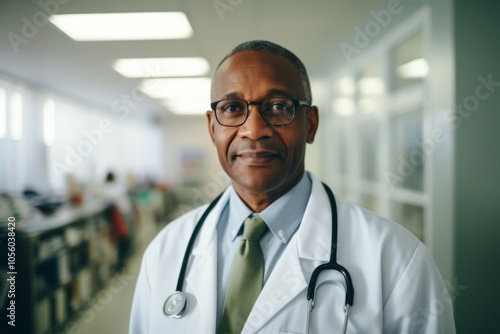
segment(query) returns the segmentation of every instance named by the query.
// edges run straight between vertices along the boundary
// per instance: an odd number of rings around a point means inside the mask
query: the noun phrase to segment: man
[[[308,284],[314,268],[329,261],[332,243],[338,247],[337,262],[350,272],[355,293],[346,329],[351,333],[455,333],[452,305],[443,281],[424,245],[399,225],[388,221],[352,204],[336,199],[338,211],[338,241],[332,240],[332,208],[325,187],[311,174],[305,172],[304,160],[306,143],[313,143],[318,125],[318,109],[312,105],[309,81],[304,67],[300,60],[288,50],[267,41],[251,41],[238,46],[222,60],[214,75],[211,94],[212,111],[207,113],[209,133],[216,147],[221,165],[231,179],[231,184],[207,216],[191,250],[182,289],[189,307],[181,318],[172,318],[166,301],[175,290],[186,247],[196,225],[207,206],[193,210],[168,225],[149,246],[144,256],[133,303],[130,333],[306,333],[306,297]],[[313,333],[340,333],[344,324],[344,306],[347,284],[342,274],[329,269],[318,277],[316,299],[310,318],[310,328]],[[259,225],[259,236],[249,236],[245,233]]]

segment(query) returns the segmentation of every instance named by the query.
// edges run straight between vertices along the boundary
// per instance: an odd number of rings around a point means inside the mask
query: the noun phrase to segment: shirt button
[[[235,237],[237,233],[236,230],[233,229],[231,232],[232,239],[233,238]]]
[[[280,238],[284,238],[285,237],[285,233],[281,228],[279,231],[278,229],[278,234]]]

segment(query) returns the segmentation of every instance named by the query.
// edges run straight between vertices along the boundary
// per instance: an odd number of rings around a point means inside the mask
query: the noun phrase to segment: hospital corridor
[[[255,334],[282,333],[498,333],[500,317],[500,181],[500,106],[500,2],[492,0],[364,0],[143,0],[0,0],[0,333],[44,334],[157,333]]]

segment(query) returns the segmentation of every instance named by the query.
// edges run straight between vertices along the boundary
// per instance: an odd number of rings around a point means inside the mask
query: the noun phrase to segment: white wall
[[[166,181],[174,185],[181,185],[183,182],[183,174],[182,155],[186,152],[192,152],[194,151],[202,153],[202,171],[201,182],[209,182],[211,173],[218,173],[222,172],[217,155],[215,147],[212,142],[208,130],[207,120],[205,115],[198,115],[194,116],[172,117],[165,118],[163,121],[163,128],[165,144],[164,156],[165,176]]]
[[[95,107],[9,77],[3,76],[0,80],[0,86],[6,93],[7,110],[6,114],[7,132],[4,138],[0,138],[0,154],[2,162],[0,177],[0,191],[19,192],[29,186],[41,192],[52,191],[62,192],[65,187],[66,174],[74,175],[81,183],[102,182],[106,173],[111,170],[121,177],[127,172],[131,172],[141,179],[148,177],[162,180],[164,171],[162,163],[163,142],[161,126],[141,115],[140,107],[134,111],[134,115],[113,114],[110,110]],[[18,140],[14,140],[11,122],[13,116],[12,103],[15,92],[20,92],[23,101],[22,118],[22,137]],[[49,146],[44,143],[44,105],[49,100],[53,101],[55,111],[54,140]]]

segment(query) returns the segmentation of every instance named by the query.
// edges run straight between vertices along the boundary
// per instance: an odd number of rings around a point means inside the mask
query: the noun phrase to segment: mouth
[[[264,166],[273,162],[277,159],[279,159],[279,155],[273,151],[259,150],[257,151],[252,150],[248,151],[243,151],[239,152],[235,155],[235,159],[238,159],[249,165],[256,166]]]

